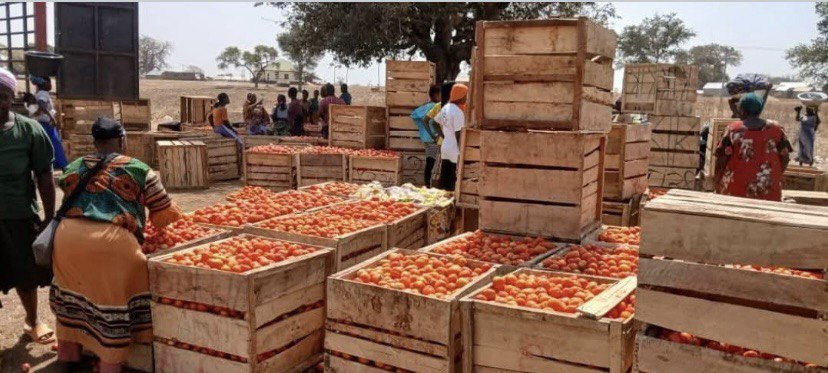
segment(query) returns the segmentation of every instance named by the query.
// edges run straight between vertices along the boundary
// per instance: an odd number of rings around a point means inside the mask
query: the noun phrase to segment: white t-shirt
[[[455,132],[460,131],[464,126],[465,117],[463,111],[455,104],[449,103],[440,110],[434,120],[441,125],[442,131],[445,137],[441,146],[441,159],[450,161],[457,164],[459,155],[459,146],[457,142]]]

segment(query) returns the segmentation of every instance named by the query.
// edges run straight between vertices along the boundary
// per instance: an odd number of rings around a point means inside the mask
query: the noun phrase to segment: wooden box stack
[[[126,155],[135,157],[154,168],[159,168],[159,162],[157,148],[157,142],[164,140],[175,140],[184,139],[192,136],[192,133],[164,131],[160,132],[155,132],[147,131],[137,132],[127,131]]]
[[[603,224],[630,226],[637,224],[638,207],[647,186],[648,161],[650,150],[650,133],[649,126],[645,124],[613,123],[607,139],[605,162],[602,217]]]
[[[652,132],[649,174],[649,185],[663,187],[690,189],[694,188],[697,169],[704,166],[699,164],[700,118],[694,115],[698,77],[698,70],[696,66],[671,64],[625,64],[622,98],[622,112],[647,114]]]
[[[167,262],[176,254],[172,253],[152,258],[149,262],[150,282],[155,343],[155,369],[160,372],[187,371],[212,372],[300,372],[321,361],[325,315],[325,278],[333,272],[333,251],[319,247],[317,251],[245,272],[238,273],[181,265]],[[232,317],[176,306],[185,302],[193,302],[208,307],[221,307],[240,313],[241,317]],[[217,356],[194,351],[198,348],[205,348],[227,355]]]
[[[243,157],[243,172],[245,185],[265,187],[278,191],[292,189],[296,189],[296,152],[285,154],[262,153],[245,150]]]
[[[828,263],[828,208],[740,198],[675,189],[647,203],[643,210],[636,311],[636,318],[651,325],[637,337],[638,369],[644,372],[695,371],[716,372],[828,371],[828,355],[825,348],[828,344],[828,284],[824,276]],[[658,338],[658,328],[687,333],[699,338],[753,350],[764,358],[744,356],[697,344],[683,344]],[[821,367],[809,370],[797,363],[773,360],[772,355]],[[800,269],[808,273],[782,273],[787,269]]]
[[[355,358],[370,360],[408,371],[425,372],[462,372],[460,361],[463,351],[461,336],[461,316],[458,300],[495,274],[497,266],[493,266],[476,280],[459,289],[452,295],[443,299],[358,282],[354,280],[359,270],[377,265],[391,253],[385,252],[348,270],[339,272],[328,279],[328,303],[325,342],[325,367],[328,372],[372,372],[380,370],[359,362],[342,358],[343,353]],[[483,262],[468,260],[469,265],[473,268],[483,265]],[[410,251],[397,249],[393,252],[407,254],[417,254]]]
[[[313,154],[300,152],[297,156],[297,186],[302,187],[330,181],[347,181],[348,169],[348,156],[345,154]]]
[[[378,181],[385,187],[399,185],[402,177],[402,157],[399,155],[395,157],[372,157],[357,155],[350,155],[349,160],[349,173],[348,171],[349,182],[360,184],[365,184],[374,181]]]
[[[482,166],[481,162],[480,139],[480,130],[472,128],[464,128],[461,133],[460,154],[458,160],[457,182],[455,195],[457,206],[461,208],[468,208],[477,209],[479,196],[478,189],[478,184]]]
[[[169,189],[208,188],[209,184],[207,145],[201,141],[178,140],[170,141],[157,141],[157,147],[159,162],[159,172],[163,185]]]
[[[489,287],[489,283],[460,300],[463,315],[463,342],[465,350],[463,356],[464,372],[602,372],[623,373],[628,372],[633,364],[634,356],[635,323],[631,316],[625,320],[608,318],[603,316],[629,294],[635,287],[634,277],[622,280],[593,276],[577,275],[600,284],[612,284],[607,290],[583,304],[581,308],[593,312],[595,319],[589,317],[584,313],[564,313],[551,310],[544,310],[475,299],[476,294]],[[539,274],[556,277],[568,277],[573,275],[562,273],[520,268],[512,274]]]
[[[219,137],[209,137],[201,140],[207,145],[208,167],[208,174],[211,182],[218,181],[239,179],[240,175],[240,154],[238,148],[237,143],[234,139]]]
[[[476,190],[480,229],[498,233],[536,235],[564,240],[579,241],[600,225],[605,147],[605,134],[611,128],[611,93],[613,77],[612,62],[615,55],[616,34],[584,18],[526,21],[481,22],[477,24],[475,65],[472,77],[475,128],[479,128],[479,150],[475,149],[474,131],[467,130],[462,145],[464,156],[461,166],[459,199],[462,206],[464,196],[475,196],[472,170],[469,166],[479,151],[479,175]]]
[[[828,172],[815,167],[803,166],[789,165],[783,175],[783,189],[793,190],[816,191],[828,191]]]
[[[119,101],[114,107],[115,113],[115,117],[121,121],[127,131],[151,131],[151,103],[149,99],[138,99],[140,100]]]
[[[184,127],[201,127],[210,126],[207,119],[212,107],[217,101],[215,97],[199,96],[180,96],[180,121]]]
[[[365,149],[369,148],[382,149],[385,145],[386,112],[384,107],[368,106],[329,105],[329,145],[334,146],[357,149]]]

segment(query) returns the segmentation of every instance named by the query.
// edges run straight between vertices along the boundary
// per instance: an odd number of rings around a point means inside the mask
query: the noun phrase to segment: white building
[[[722,82],[709,82],[704,85],[702,89],[704,96],[712,96],[716,97],[723,96],[727,95],[727,93]]]
[[[775,97],[782,98],[795,98],[800,93],[809,92],[814,90],[808,83],[802,82],[781,82],[775,85],[774,85],[770,94]]]
[[[299,79],[298,74],[292,63],[284,59],[279,59],[266,68],[262,77],[261,81],[269,83],[274,83],[285,86],[298,83]]]

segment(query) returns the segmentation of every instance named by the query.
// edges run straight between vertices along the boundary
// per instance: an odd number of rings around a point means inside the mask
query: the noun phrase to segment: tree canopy
[[[157,69],[161,69],[167,66],[167,60],[173,48],[171,43],[167,41],[162,41],[145,35],[141,35],[139,41],[139,73],[144,74]]]
[[[298,89],[301,91],[305,83],[308,83],[311,76],[324,52],[320,49],[316,49],[310,48],[303,42],[302,37],[296,30],[278,35],[277,40],[279,47],[282,51],[294,65],[298,76],[299,84]]]
[[[696,65],[698,68],[698,88],[702,87],[709,82],[719,82],[730,79],[725,69],[729,66],[737,66],[741,64],[743,58],[741,52],[732,47],[713,43],[705,45],[695,46],[686,51],[681,51],[676,54],[675,63]]]
[[[292,2],[270,4],[287,10],[287,16],[283,26],[298,34],[302,45],[308,48],[332,53],[336,61],[346,66],[363,66],[388,58],[402,58],[420,55],[435,63],[438,81],[454,79],[460,71],[461,61],[470,62],[475,33],[475,22],[483,20],[516,20],[584,15],[604,24],[615,17],[615,8],[610,4],[599,4],[582,2],[502,3],[418,3],[325,3]]]
[[[815,3],[816,12],[820,19],[817,24],[819,35],[808,44],[800,44],[788,50],[786,54],[787,59],[791,65],[798,69],[801,76],[812,81],[818,85],[822,86],[822,90],[828,92],[828,3]]]
[[[256,45],[252,51],[242,51],[236,46],[227,47],[216,59],[219,69],[226,69],[230,67],[243,68],[250,72],[255,86],[257,89],[260,80],[266,68],[276,60],[279,54],[276,48],[263,45]]]
[[[618,55],[617,62],[622,63],[666,63],[673,62],[675,57],[682,52],[681,45],[696,35],[694,31],[687,27],[681,19],[674,13],[664,15],[656,14],[652,17],[644,18],[640,24],[625,27],[618,39]]]

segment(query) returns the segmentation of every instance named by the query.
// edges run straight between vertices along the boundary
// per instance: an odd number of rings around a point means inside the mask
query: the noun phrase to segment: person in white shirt
[[[441,165],[439,185],[442,190],[454,191],[456,180],[456,168],[459,155],[460,131],[464,127],[465,119],[465,106],[468,87],[462,84],[454,84],[452,88],[449,100],[450,102],[443,106],[440,111],[434,119],[440,126],[440,130],[443,140],[441,147],[441,157],[442,161]]]

